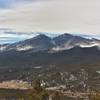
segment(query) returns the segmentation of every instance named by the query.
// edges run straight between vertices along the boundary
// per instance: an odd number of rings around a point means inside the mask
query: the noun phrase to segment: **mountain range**
[[[12,50],[19,51],[28,51],[32,50],[30,51],[34,52],[40,51],[47,50],[51,52],[54,52],[66,50],[73,48],[77,46],[82,47],[80,48],[91,47],[95,46],[99,47],[100,45],[100,40],[93,38],[90,39],[79,36],[72,35],[67,33],[63,34],[53,38],[47,36],[43,34],[37,35],[37,36],[30,39],[29,39],[19,42],[11,44],[6,44],[0,45],[0,52],[4,52]]]

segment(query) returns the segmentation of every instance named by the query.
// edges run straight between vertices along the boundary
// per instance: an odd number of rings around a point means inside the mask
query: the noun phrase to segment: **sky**
[[[11,42],[15,42],[19,40],[26,39],[31,37],[35,34],[31,32],[45,32],[52,33],[50,32],[56,33],[60,33],[58,34],[65,33],[80,34],[85,35],[89,35],[95,37],[100,37],[100,0],[0,0],[0,42],[2,43]],[[2,29],[4,29],[7,31],[13,31],[13,34],[9,32],[2,32]],[[24,32],[23,34],[21,33]]]

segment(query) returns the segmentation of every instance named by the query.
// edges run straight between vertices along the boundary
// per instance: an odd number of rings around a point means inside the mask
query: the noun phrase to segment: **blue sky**
[[[34,1],[36,0],[0,0],[0,8],[4,9],[7,8],[5,9],[9,8],[8,9],[12,6],[15,5],[18,6],[16,5],[23,3],[21,4],[29,3]]]
[[[9,0],[0,0],[0,8],[7,8],[9,4]]]
[[[0,0],[0,29],[2,28],[6,28],[18,33],[20,32],[24,32],[24,34],[10,34],[10,37],[8,33],[4,33],[0,32],[0,41],[3,42],[1,41],[7,42],[7,39],[11,42],[11,41],[15,41],[24,39],[29,38],[33,35],[34,37],[34,33],[29,35],[27,32],[42,32],[65,33],[65,32],[69,33],[78,34],[89,35],[93,37],[97,37],[97,39],[100,35],[100,15],[99,11],[100,7],[100,0]],[[7,35],[9,37],[7,38],[6,37]],[[3,38],[5,37],[5,39],[2,39],[3,36]]]

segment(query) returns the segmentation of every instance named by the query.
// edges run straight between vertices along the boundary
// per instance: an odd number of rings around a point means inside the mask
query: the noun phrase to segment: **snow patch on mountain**
[[[16,51],[25,51],[29,50],[33,48],[33,46],[29,45],[25,45],[27,46],[18,47],[17,46]]]
[[[80,47],[83,48],[87,48],[96,46],[99,47],[100,45],[100,44],[96,43],[92,44],[82,45],[81,43]]]
[[[0,45],[0,52],[2,52],[6,50],[9,45]]]
[[[52,47],[52,51],[59,51],[68,50],[72,48],[73,48],[73,46],[63,47],[58,46],[53,48]]]

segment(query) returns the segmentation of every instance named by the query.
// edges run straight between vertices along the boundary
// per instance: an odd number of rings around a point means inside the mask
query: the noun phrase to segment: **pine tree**
[[[48,100],[48,96],[49,98],[48,93],[44,88],[41,87],[40,80],[36,80],[32,82],[32,86],[33,88],[29,94],[29,100]]]

